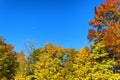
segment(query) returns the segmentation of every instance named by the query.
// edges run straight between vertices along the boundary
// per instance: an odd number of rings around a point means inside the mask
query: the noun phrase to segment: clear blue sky
[[[94,15],[94,6],[97,6],[102,2],[106,0],[0,0],[0,35],[4,37],[6,40],[6,42],[11,44],[14,45],[15,49],[15,51],[20,52],[18,51],[23,50],[23,45],[25,41],[29,40],[36,41],[37,45],[37,47],[41,47],[45,44],[43,43],[51,42],[55,44],[53,45],[59,45],[65,48],[70,48],[70,47],[74,48],[78,50],[83,46],[85,46],[89,45],[87,38],[88,29],[91,28],[88,24],[89,20],[93,19]]]

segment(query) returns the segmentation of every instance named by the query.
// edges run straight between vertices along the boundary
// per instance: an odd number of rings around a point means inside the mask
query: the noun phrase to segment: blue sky
[[[0,35],[4,37],[6,42],[11,44],[14,46],[14,50],[18,52],[24,49],[23,47],[25,42],[28,40],[34,41],[37,43],[36,47],[42,47],[45,43],[50,42],[54,43],[54,45],[58,45],[63,47],[64,48],[70,48],[70,47],[74,48],[78,50],[83,46],[88,46],[89,44],[87,37],[88,29],[91,28],[88,24],[88,23],[94,16],[94,6],[97,6],[102,2],[106,0],[0,0]]]

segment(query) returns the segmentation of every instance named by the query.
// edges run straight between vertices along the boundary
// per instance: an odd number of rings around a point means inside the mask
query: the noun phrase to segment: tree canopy
[[[28,57],[24,56],[24,51],[16,52],[13,50],[13,46],[10,44],[5,43],[4,37],[0,37],[0,79],[3,80],[120,80],[120,1],[118,0],[106,0],[105,2],[100,4],[99,6],[94,8],[94,19],[89,22],[89,23],[93,28],[89,29],[87,38],[90,42],[90,46],[83,46],[80,50],[76,50],[73,48],[63,48],[60,46],[53,45],[52,43],[48,43],[46,44],[42,47],[38,48],[34,48],[34,44],[30,42],[26,43],[25,46],[27,50],[28,48],[29,55]]]

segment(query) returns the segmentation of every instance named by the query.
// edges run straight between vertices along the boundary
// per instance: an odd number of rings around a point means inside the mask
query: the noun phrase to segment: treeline
[[[28,57],[25,57],[23,51],[17,53],[13,50],[13,46],[5,43],[3,38],[1,36],[0,39],[0,79],[3,80],[119,80],[120,78],[120,1],[118,0],[107,0],[99,6],[94,8],[95,10],[94,16],[94,20],[91,20],[89,24],[94,27],[93,28],[89,30],[88,35],[87,37],[90,42],[90,47],[83,47],[78,51],[72,48],[69,48],[65,49],[60,46],[56,46],[50,43],[46,44],[42,47],[40,48],[36,48],[31,50]]]
[[[117,66],[117,60],[116,62],[114,58],[113,60],[112,53],[108,51],[107,51],[103,42],[98,42],[100,43],[92,43],[91,45],[91,49],[90,49],[87,47],[83,47],[81,50],[77,51],[75,49],[71,48],[67,49],[63,49],[63,48],[59,46],[55,46],[51,44],[47,44],[42,48],[37,49],[33,51],[33,52],[29,58],[29,72],[27,77],[25,78],[28,80],[35,80],[33,79],[40,80],[102,80],[107,80],[111,79],[115,80],[116,79],[120,79],[119,68],[118,64]]]
[[[23,52],[16,53],[13,49],[12,45],[4,43],[2,38],[0,38],[0,79],[3,80],[101,80],[112,79],[110,80],[120,79],[120,73],[118,64],[116,60],[112,57],[112,53],[107,50],[103,42],[95,43],[91,43],[91,47],[90,48],[86,47],[83,47],[81,50],[77,51],[75,49],[71,48],[67,49],[63,49],[62,47],[58,46],[54,46],[53,44],[49,43],[50,44],[45,44],[44,47],[36,49],[33,50],[27,58],[25,57]]]

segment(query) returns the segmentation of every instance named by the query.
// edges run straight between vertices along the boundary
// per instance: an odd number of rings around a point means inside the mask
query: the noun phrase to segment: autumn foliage
[[[13,50],[13,46],[9,44],[7,44],[5,43],[3,38],[1,36],[0,38],[0,79],[1,79],[5,77],[8,79],[13,79],[13,77],[15,74],[15,72],[18,66],[16,59],[17,59],[16,54]]]
[[[92,20],[88,23],[95,28],[96,28],[96,30],[94,29],[89,30],[88,39],[88,40],[92,41],[97,42],[97,43],[102,41],[103,43],[104,41],[105,46],[112,54],[116,54],[117,55],[116,57],[119,63],[120,59],[119,61],[120,57],[120,53],[119,55],[120,51],[120,1],[118,0],[107,0],[103,3],[101,3],[99,7],[95,7],[94,12],[95,12],[94,16],[94,20]]]
[[[29,56],[24,56],[24,52],[22,51],[18,52],[18,53],[13,50],[13,46],[10,44],[5,43],[3,37],[0,37],[0,80],[120,80],[120,1],[118,0],[106,0],[105,2],[100,4],[100,6],[94,8],[94,19],[89,22],[89,25],[94,27],[88,30],[88,35],[87,37],[90,42],[90,46],[88,47],[83,47],[79,50],[75,50],[74,48],[63,48],[60,46],[53,45],[52,43],[48,43],[43,46],[44,47],[38,48],[33,48],[32,45],[28,46],[29,50]]]

